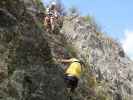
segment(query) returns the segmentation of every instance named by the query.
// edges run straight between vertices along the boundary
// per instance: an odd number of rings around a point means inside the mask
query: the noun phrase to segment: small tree
[[[78,8],[77,8],[73,6],[74,7],[69,8],[69,12],[67,12],[71,15],[79,15],[79,13]]]
[[[40,10],[44,11],[45,9],[44,5],[43,4],[42,0],[33,0],[36,2],[37,8],[38,6]]]
[[[56,0],[57,4],[57,7],[58,11],[61,15],[65,15],[66,14],[64,6],[61,1],[62,0]]]
[[[97,23],[94,17],[89,15],[88,13],[88,15],[84,17],[84,20],[90,24],[93,28],[94,29],[98,32],[101,32],[101,28]]]

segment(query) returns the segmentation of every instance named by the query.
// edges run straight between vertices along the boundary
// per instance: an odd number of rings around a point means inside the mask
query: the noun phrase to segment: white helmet
[[[52,2],[51,5],[56,5],[56,2]]]

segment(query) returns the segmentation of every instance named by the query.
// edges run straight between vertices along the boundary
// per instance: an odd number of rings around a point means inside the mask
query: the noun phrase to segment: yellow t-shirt
[[[78,62],[79,60],[76,59],[75,58],[70,59],[72,62],[70,65],[67,69],[65,73],[68,74],[68,76],[74,76],[78,78],[80,78],[80,75],[81,75],[81,64]],[[76,62],[77,61],[77,62]]]

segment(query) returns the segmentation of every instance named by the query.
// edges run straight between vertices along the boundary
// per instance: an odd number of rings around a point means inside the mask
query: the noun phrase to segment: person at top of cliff
[[[46,11],[46,16],[44,18],[44,26],[46,27],[46,31],[47,31],[51,30],[52,18],[52,13],[51,13],[49,8],[47,8]]]
[[[54,23],[55,19],[58,19],[59,15],[58,11],[57,10],[57,6],[55,2],[52,2],[50,6],[46,9],[46,15],[44,19],[44,24],[47,28],[47,30],[51,29],[49,30],[54,30],[54,26],[56,25],[54,25],[55,21]]]
[[[68,59],[61,59],[60,62],[66,64],[70,65],[65,69],[65,73],[64,80],[66,84],[67,88],[70,88],[70,92],[73,93],[77,87],[78,83],[78,81],[80,78],[82,70],[82,63],[76,58],[72,58]]]
[[[52,2],[49,8],[50,8],[50,9],[52,13],[55,18],[58,18],[59,14],[58,9],[58,4],[57,6],[56,2]]]

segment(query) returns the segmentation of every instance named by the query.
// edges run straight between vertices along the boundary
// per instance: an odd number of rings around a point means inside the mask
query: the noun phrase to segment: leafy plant
[[[72,45],[68,44],[67,43],[66,48],[70,54],[71,56],[76,57],[77,55],[77,54],[76,51],[77,53],[76,47],[75,49]]]
[[[42,0],[33,0],[36,2],[37,6],[38,7],[42,10],[45,10],[45,8],[42,2]]]
[[[89,23],[88,22],[90,23],[92,19],[90,15],[86,15],[88,16],[84,16],[84,17],[85,22]]]

